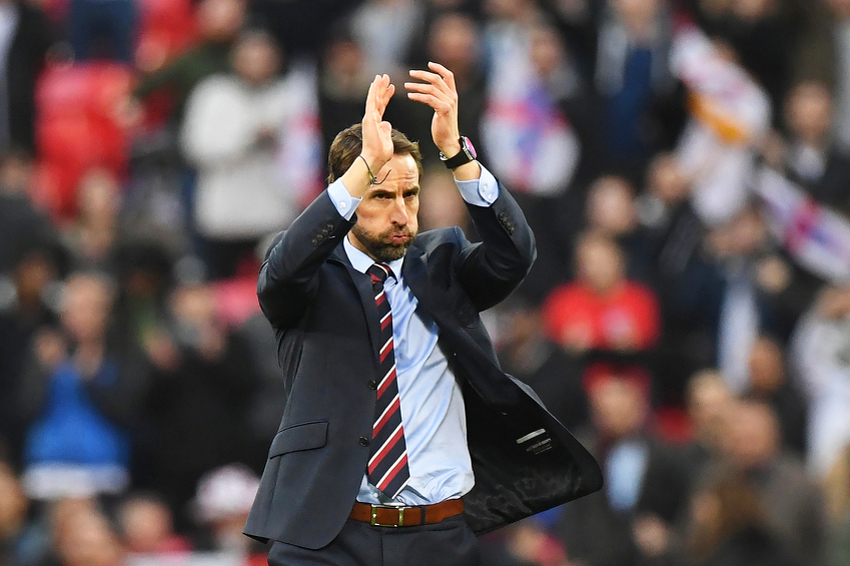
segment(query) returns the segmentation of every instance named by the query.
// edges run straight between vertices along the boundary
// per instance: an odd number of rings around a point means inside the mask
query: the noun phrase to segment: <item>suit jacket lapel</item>
[[[434,297],[433,286],[429,284],[427,268],[423,256],[424,250],[414,244],[407,250],[402,267],[404,280],[413,292],[424,311],[433,317],[439,326],[443,327],[445,318],[443,315],[441,302]]]
[[[423,256],[425,251],[414,244],[408,249],[402,269],[405,281],[419,302],[419,306],[432,317],[440,328],[443,335],[456,333],[459,329],[457,318],[452,315],[446,297],[441,297],[435,287],[430,283],[427,265]]]
[[[370,339],[373,349],[374,354],[377,360],[381,344],[379,344],[380,324],[373,290],[370,277],[360,272],[352,266],[345,253],[343,245],[341,243],[333,252],[330,259],[342,264],[348,272],[351,279],[359,295],[366,320]]]

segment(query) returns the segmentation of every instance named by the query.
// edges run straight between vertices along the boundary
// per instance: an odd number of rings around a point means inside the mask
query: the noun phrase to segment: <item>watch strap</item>
[[[460,143],[461,149],[459,153],[451,157],[447,157],[440,151],[440,158],[448,169],[452,170],[476,159],[475,154],[470,149],[471,145],[467,138],[460,136]]]

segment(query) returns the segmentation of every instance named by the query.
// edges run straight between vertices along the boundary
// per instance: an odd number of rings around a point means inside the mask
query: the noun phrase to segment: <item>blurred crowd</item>
[[[485,317],[505,370],[532,385],[553,413],[589,447],[604,469],[604,490],[482,538],[486,566],[836,566],[850,564],[850,0],[0,0],[0,566],[240,565],[264,563],[264,548],[240,534],[285,400],[273,333],[256,305],[256,274],[269,240],[324,188],[326,150],[337,131],[359,121],[370,78],[387,71],[396,84],[431,60],[453,70],[460,94],[460,130],[474,141],[484,164],[516,194],[536,234],[539,258],[520,290]],[[431,110],[399,95],[387,107],[386,118],[422,145],[421,227],[459,225],[476,238],[462,202],[430,139]]]

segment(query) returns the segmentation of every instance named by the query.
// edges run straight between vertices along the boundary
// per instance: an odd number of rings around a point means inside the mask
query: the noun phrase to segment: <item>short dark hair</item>
[[[332,183],[343,175],[351,166],[360,154],[362,149],[362,129],[361,124],[356,124],[338,133],[331,145],[328,158],[328,166],[329,170],[328,183]],[[411,141],[406,135],[394,128],[391,135],[395,155],[411,155],[416,163],[421,178],[423,171],[420,149],[418,142]],[[376,175],[379,171],[373,171]]]

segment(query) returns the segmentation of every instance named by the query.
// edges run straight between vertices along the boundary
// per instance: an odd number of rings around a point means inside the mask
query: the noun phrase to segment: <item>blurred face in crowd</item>
[[[20,482],[12,470],[7,464],[0,462],[0,540],[4,540],[15,534],[25,521],[28,508],[28,501]]]
[[[696,437],[714,447],[718,446],[724,432],[723,421],[733,399],[720,374],[712,370],[706,370],[693,376],[688,386],[687,397],[687,406],[689,415]]]
[[[749,469],[756,468],[770,461],[777,452],[779,444],[779,427],[775,416],[768,406],[757,402],[742,401],[735,404],[727,414],[725,440],[725,451],[728,457],[738,466],[743,469]]]
[[[419,171],[415,159],[410,154],[395,154],[377,174],[378,179],[386,179],[380,184],[374,184],[369,187],[357,209],[357,222],[350,232],[352,244],[375,259],[386,262],[401,258],[418,233],[419,191]]]
[[[135,497],[125,502],[120,511],[120,519],[122,531],[125,537],[127,548],[130,552],[143,553],[151,553],[161,551],[163,544],[173,535],[171,513],[166,505],[160,502],[142,497]]]
[[[188,323],[197,328],[202,328],[216,325],[215,297],[212,288],[205,284],[182,285],[172,292],[171,302],[172,312],[181,321]]]
[[[236,35],[244,20],[246,7],[244,0],[204,0],[199,7],[197,15],[198,26],[202,36],[213,41],[228,41]]]
[[[523,345],[540,336],[541,332],[542,324],[538,310],[532,307],[524,305],[514,305],[503,311],[499,321],[499,337],[503,345],[509,348]]]
[[[546,78],[562,68],[566,61],[566,53],[564,47],[564,42],[562,38],[555,29],[547,26],[535,26],[531,33],[531,57],[532,63],[540,76]]]
[[[706,559],[716,553],[719,547],[731,537],[750,526],[763,526],[764,517],[758,495],[743,474],[728,471],[723,475],[712,478],[709,484],[701,488],[693,497],[689,506],[690,522],[688,530],[687,546],[691,554],[698,559]]]
[[[617,237],[629,233],[635,229],[637,222],[632,186],[625,179],[615,176],[605,176],[594,182],[589,191],[587,205],[587,219],[591,228],[602,232],[612,237]]]
[[[443,169],[429,172],[424,175],[422,181],[422,190],[420,196],[420,221],[423,229],[430,229],[455,226],[463,226],[467,224],[467,211],[464,203],[457,189],[452,176],[447,170]]]
[[[623,24],[629,33],[637,35],[641,35],[647,33],[652,28],[660,7],[660,0],[612,0],[611,5],[617,17]]]
[[[119,189],[118,182],[112,174],[103,170],[97,169],[89,172],[82,178],[78,191],[78,206],[81,219],[99,223],[113,219],[119,212]]]
[[[28,192],[32,184],[33,172],[33,165],[32,160],[22,155],[16,154],[11,154],[4,159],[0,168],[0,191],[17,194],[24,194]]]
[[[438,18],[432,25],[429,40],[429,51],[431,60],[439,61],[452,70],[455,74],[467,72],[475,62],[478,42],[478,36],[474,21],[466,15],[455,13],[449,13]]]
[[[771,338],[761,336],[752,347],[748,361],[749,369],[750,386],[752,390],[758,393],[770,394],[778,390],[782,385],[785,379],[784,358],[779,344]]]
[[[487,15],[494,19],[509,20],[520,20],[530,10],[534,7],[533,0],[484,0],[484,10]]]
[[[787,100],[785,112],[788,126],[796,137],[807,143],[815,145],[822,144],[828,134],[831,124],[832,104],[831,95],[824,84],[814,81],[799,83],[791,92]]]
[[[275,76],[280,68],[280,52],[271,37],[264,33],[255,32],[247,34],[240,38],[234,50],[233,59],[233,66],[238,75],[247,83],[253,86],[263,85]]]
[[[776,0],[737,0],[731,3],[731,7],[734,14],[742,20],[751,22],[760,20],[773,14],[777,6]]]
[[[96,511],[90,510],[79,510],[65,520],[56,532],[56,551],[64,566],[119,566],[122,562],[122,549],[117,537],[104,516]]]
[[[675,158],[672,154],[664,153],[655,158],[650,165],[647,176],[648,189],[659,199],[666,204],[672,206],[686,199],[690,192],[690,186],[679,168]]]
[[[43,250],[34,250],[25,256],[15,267],[14,275],[15,285],[19,303],[24,304],[29,304],[39,301],[46,286],[55,279],[57,272],[56,266],[49,253]]]
[[[103,276],[83,273],[71,275],[66,282],[62,302],[61,321],[74,340],[81,342],[95,341],[103,339],[112,307],[113,295],[113,288]]]
[[[620,248],[615,242],[603,236],[595,234],[590,234],[581,238],[578,245],[576,256],[578,277],[585,284],[601,295],[607,294],[618,287],[624,280],[625,265]]]
[[[759,211],[750,207],[725,224],[713,230],[708,236],[708,240],[714,253],[720,258],[739,257],[747,257],[752,255],[761,248],[767,237],[766,227]]]
[[[346,76],[357,75],[363,67],[363,55],[362,51],[356,42],[348,39],[341,39],[331,43],[327,50],[325,58],[325,67],[329,69],[332,75],[337,75]]]
[[[817,309],[818,315],[829,320],[845,320],[850,321],[850,285],[842,287],[829,287],[823,292],[816,305]]]
[[[647,403],[643,390],[632,380],[612,375],[599,378],[595,383],[590,386],[588,394],[592,419],[597,429],[604,438],[615,440],[639,433],[643,427],[647,413]]]

